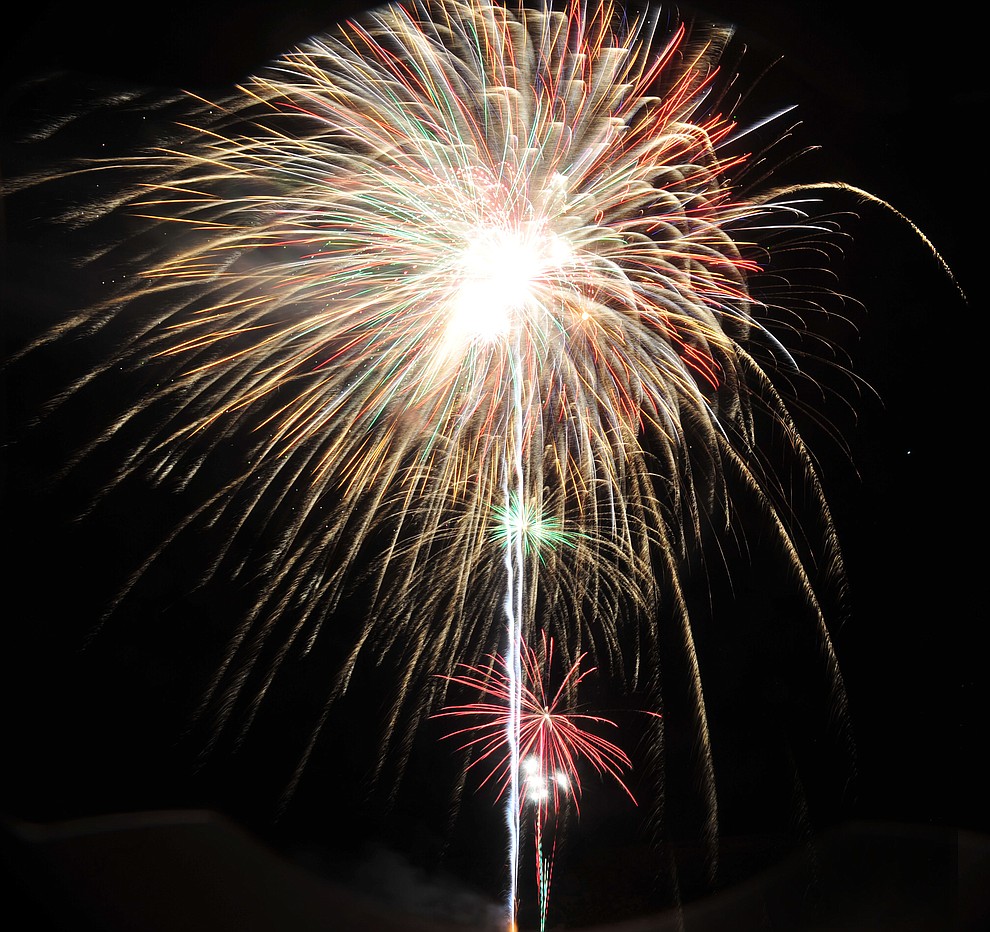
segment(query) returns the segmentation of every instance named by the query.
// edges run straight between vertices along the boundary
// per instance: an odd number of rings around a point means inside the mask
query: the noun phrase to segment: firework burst
[[[519,750],[528,787],[523,799],[546,811],[559,809],[564,799],[571,799],[578,809],[582,788],[579,764],[582,760],[599,775],[611,777],[631,800],[635,801],[622,775],[632,765],[627,755],[617,745],[596,733],[596,729],[616,727],[614,722],[602,716],[578,712],[572,705],[579,686],[596,668],[581,668],[586,656],[579,657],[562,676],[556,690],[551,687],[551,674],[554,662],[554,642],[543,633],[539,650],[524,644],[521,648],[523,672]],[[511,778],[510,760],[506,747],[507,710],[513,685],[503,655],[492,655],[484,666],[462,665],[460,671],[443,679],[471,690],[480,697],[478,701],[446,706],[437,716],[472,722],[449,732],[447,738],[460,740],[460,749],[472,751],[471,767],[488,771],[478,785],[496,784],[499,799],[507,793]]]
[[[513,781],[514,757],[518,757],[522,791],[518,797],[519,808],[531,808],[540,926],[545,928],[556,839],[557,815],[568,799],[578,811],[582,788],[579,763],[583,762],[601,777],[610,777],[635,804],[635,800],[622,775],[632,764],[623,749],[596,732],[616,725],[604,716],[582,713],[571,707],[580,685],[596,668],[582,669],[583,654],[563,674],[556,689],[551,686],[554,661],[554,642],[543,633],[538,650],[522,643],[517,756],[510,752],[507,734],[516,685],[505,657],[493,655],[485,666],[463,665],[459,672],[443,679],[474,692],[478,701],[445,707],[436,717],[468,721],[445,736],[460,742],[459,748],[472,754],[469,769],[488,770],[478,786],[495,783],[499,799],[508,794]]]
[[[52,407],[154,364],[155,389],[120,402],[104,431],[83,446],[65,471],[125,437],[128,449],[100,496],[109,496],[131,479],[197,497],[197,505],[168,531],[134,571],[110,610],[120,606],[153,566],[204,529],[223,529],[202,578],[257,590],[202,701],[221,732],[237,718],[246,729],[288,658],[326,639],[341,641],[324,708],[288,789],[294,789],[333,704],[347,691],[357,667],[391,655],[400,666],[381,756],[408,754],[409,737],[440,700],[447,683],[483,676],[477,664],[503,641],[506,574],[499,547],[511,543],[518,625],[508,644],[523,643],[537,615],[573,674],[588,652],[621,683],[646,689],[659,706],[659,613],[672,617],[688,668],[708,840],[716,831],[715,781],[695,637],[684,589],[685,566],[710,528],[728,528],[733,493],[756,505],[811,612],[840,707],[841,681],[809,569],[809,550],[760,451],[760,419],[787,445],[817,514],[819,574],[838,579],[842,567],[817,478],[787,408],[753,346],[794,364],[765,328],[766,310],[750,293],[767,230],[802,229],[802,215],[778,195],[753,193],[741,184],[747,165],[731,114],[719,114],[714,86],[728,30],[667,29],[654,8],[629,21],[609,6],[504,7],[489,0],[387,6],[308,42],[220,101],[190,100],[173,142],[125,161],[80,168],[119,181],[119,196],[72,219],[99,224],[104,215],[138,217],[139,272],[119,293],[52,330],[42,342],[116,334],[116,349],[64,391]],[[368,618],[357,631],[336,628],[344,601],[356,593]],[[618,780],[621,753],[593,743],[580,751]],[[573,760],[558,766],[573,781]]]

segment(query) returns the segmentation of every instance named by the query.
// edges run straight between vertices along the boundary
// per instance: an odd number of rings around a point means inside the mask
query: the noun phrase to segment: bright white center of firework
[[[522,763],[521,768],[526,776],[534,776],[540,772],[540,762],[538,758],[532,757],[528,757]]]
[[[549,791],[545,782],[541,780],[530,788],[528,795],[529,799],[534,802],[542,802],[549,797]]]
[[[459,257],[460,282],[451,302],[450,335],[460,340],[485,342],[495,340],[509,332],[515,320],[538,300],[540,281],[569,261],[571,250],[561,238],[553,234],[521,227],[517,229],[491,228],[476,230]]]
[[[511,540],[515,540],[517,535],[525,539],[530,538],[539,539],[542,532],[542,525],[539,519],[532,518],[526,513],[515,513],[506,517],[505,525],[508,536]]]
[[[524,780],[526,798],[533,803],[542,803],[549,799],[551,783],[543,771],[541,762],[538,757],[533,756],[523,760],[520,765]],[[567,774],[557,770],[551,778],[557,787],[565,792],[570,790],[571,784]]]

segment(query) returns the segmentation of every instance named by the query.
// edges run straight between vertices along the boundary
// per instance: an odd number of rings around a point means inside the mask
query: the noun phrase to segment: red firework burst
[[[623,749],[590,729],[617,727],[613,721],[602,716],[578,712],[570,705],[579,684],[597,668],[580,669],[587,654],[581,654],[569,667],[555,691],[550,687],[555,643],[543,633],[538,650],[523,643],[520,650],[522,673],[519,736],[519,753],[522,787],[520,805],[531,802],[545,812],[551,805],[555,811],[563,798],[572,797],[577,808],[582,789],[578,762],[585,761],[598,775],[611,777],[635,804],[635,799],[622,777],[632,764]],[[480,699],[474,702],[447,706],[434,717],[467,718],[474,722],[449,733],[446,738],[461,738],[460,749],[471,749],[476,755],[470,767],[490,768],[479,784],[499,783],[498,799],[506,793],[511,782],[511,759],[507,735],[511,689],[504,656],[492,653],[486,666],[459,665],[459,673],[442,678],[476,691]]]

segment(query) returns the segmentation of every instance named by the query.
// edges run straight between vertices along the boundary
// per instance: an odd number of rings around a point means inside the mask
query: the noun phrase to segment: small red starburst
[[[579,712],[567,705],[579,684],[597,668],[580,669],[587,655],[582,653],[568,668],[555,692],[550,685],[554,654],[554,641],[543,633],[538,650],[522,642],[520,652],[522,672],[519,733],[519,753],[521,785],[520,804],[535,803],[545,812],[551,805],[556,811],[564,797],[572,798],[577,808],[582,787],[578,762],[584,761],[600,775],[611,777],[635,804],[635,799],[622,777],[632,764],[623,750],[591,729],[617,727],[609,718]],[[448,681],[477,691],[479,701],[446,706],[435,717],[465,718],[475,721],[444,736],[461,740],[460,749],[471,749],[477,754],[470,767],[490,768],[480,784],[499,783],[498,799],[506,793],[511,783],[511,758],[507,735],[511,686],[504,656],[492,653],[486,666],[460,665],[460,673],[444,677]]]

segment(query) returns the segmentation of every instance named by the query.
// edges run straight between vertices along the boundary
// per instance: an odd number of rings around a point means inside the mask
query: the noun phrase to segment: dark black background
[[[784,104],[798,103],[794,148],[822,146],[783,170],[787,179],[846,181],[882,197],[915,222],[939,248],[969,298],[966,303],[907,225],[881,209],[832,195],[832,208],[857,212],[836,268],[839,288],[865,305],[848,309],[855,326],[836,329],[854,372],[873,389],[857,397],[847,381],[834,381],[855,410],[821,399],[822,413],[849,446],[848,455],[808,417],[801,421],[818,459],[848,565],[851,610],[834,639],[848,690],[858,754],[855,775],[834,760],[822,709],[809,696],[822,687],[799,664],[787,674],[788,646],[756,624],[774,600],[743,572],[733,593],[716,592],[716,609],[733,615],[736,630],[723,651],[714,640],[708,658],[720,780],[725,797],[725,882],[749,876],[787,850],[776,769],[784,744],[798,761],[811,833],[856,819],[910,827],[987,828],[973,748],[982,742],[981,667],[973,636],[986,619],[978,560],[983,542],[984,281],[977,266],[986,204],[981,133],[989,98],[974,39],[983,29],[969,14],[948,6],[907,13],[900,5],[709,3],[695,12],[736,22],[748,51],[740,72],[785,56],[756,87],[745,109],[751,119]],[[342,877],[370,857],[367,844],[376,841],[408,863],[445,867],[492,898],[498,894],[499,841],[477,844],[477,829],[448,831],[449,761],[429,748],[429,733],[395,804],[368,788],[368,754],[374,755],[382,704],[373,681],[341,712],[290,807],[276,819],[278,796],[319,703],[320,670],[315,660],[282,689],[241,751],[223,746],[198,769],[204,729],[188,723],[198,690],[217,660],[229,621],[221,594],[191,597],[183,587],[194,571],[195,553],[84,651],[80,642],[117,572],[115,558],[169,524],[169,503],[148,499],[86,531],[66,521],[86,483],[54,490],[43,482],[60,447],[31,439],[31,406],[58,372],[28,372],[21,366],[6,378],[4,527],[7,544],[3,668],[4,767],[0,808],[11,818],[41,821],[132,810],[205,806],[225,813],[308,863]],[[4,75],[5,173],[28,162],[16,134],[40,114],[26,111],[25,79],[64,69],[80,77],[73,87],[155,85],[168,89],[221,90],[352,8],[290,3],[228,6],[182,2],[129,15],[73,4],[36,4],[9,35]],[[664,897],[621,903],[602,865],[638,863],[645,842],[636,818],[592,801],[570,853],[560,855],[559,893],[572,925],[650,909]],[[48,228],[12,201],[5,232],[8,349],[73,300],[67,292],[87,282],[60,266],[61,250]],[[463,819],[498,836],[498,816],[477,799]],[[682,856],[689,896],[694,858],[686,826]],[[567,870],[583,878],[596,896],[567,884]],[[22,259],[34,255],[27,286]],[[583,837],[602,839],[596,852]]]

